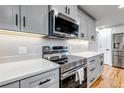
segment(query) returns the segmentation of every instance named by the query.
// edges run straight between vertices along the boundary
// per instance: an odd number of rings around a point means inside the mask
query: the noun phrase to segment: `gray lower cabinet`
[[[26,32],[34,33],[35,34],[40,34],[47,35],[48,33],[48,5],[21,5],[21,31]]]
[[[18,81],[16,82],[15,82],[1,86],[0,87],[1,88],[19,88],[19,81]]]
[[[102,73],[103,72],[104,64],[104,55],[102,54],[95,56],[87,59],[87,63],[88,61],[87,66],[87,83],[88,87],[91,87],[94,83],[99,77]]]
[[[18,81],[14,82],[4,85],[0,86],[0,88],[59,88],[59,69],[54,69],[56,70],[53,70],[43,73],[29,77]]]
[[[20,15],[19,6],[17,5],[0,5],[0,29],[11,30],[16,30],[16,31],[20,30]]]
[[[53,70],[45,73],[30,77],[20,81],[20,84],[21,88],[49,88],[50,87],[59,88],[59,69],[55,70]]]

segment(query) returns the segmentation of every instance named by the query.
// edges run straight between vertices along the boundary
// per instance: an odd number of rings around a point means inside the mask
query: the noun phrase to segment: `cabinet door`
[[[87,39],[88,27],[87,18],[86,17],[82,11],[78,9],[78,18],[77,18],[79,22],[79,38],[81,39],[85,39],[86,40]]]
[[[68,5],[67,8],[68,11],[67,12],[68,16],[71,17],[71,18],[76,20],[77,18],[77,5]]]
[[[55,10],[71,18],[76,20],[77,18],[77,5],[52,5],[51,8],[53,10]]]
[[[36,34],[42,34],[47,35],[48,33],[48,6],[46,5],[22,5],[21,8],[21,31],[28,32]]]
[[[20,19],[19,6],[13,5],[0,5],[0,27],[1,29],[14,30],[20,30]]]
[[[63,14],[67,15],[67,5],[52,5],[51,8],[51,10],[55,10]]]
[[[94,20],[92,20],[91,23],[91,30],[90,37],[91,35],[91,40],[95,40],[96,38],[96,25]]]
[[[87,21],[88,19],[88,40],[95,40],[96,36],[94,35],[96,35],[95,31],[96,33],[95,21],[88,17]]]

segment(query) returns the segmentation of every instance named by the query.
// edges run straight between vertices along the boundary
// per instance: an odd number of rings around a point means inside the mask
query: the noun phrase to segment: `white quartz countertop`
[[[48,61],[44,59],[40,58],[42,59],[25,60],[23,61],[13,62],[0,64],[0,86],[5,84],[20,80],[20,79],[24,79],[24,78],[32,76],[38,74],[46,72],[54,69],[59,68],[59,65],[50,61]]]
[[[70,54],[73,55],[83,57],[88,58],[102,54],[103,54],[103,52],[93,51],[87,51],[83,52],[74,53]]]

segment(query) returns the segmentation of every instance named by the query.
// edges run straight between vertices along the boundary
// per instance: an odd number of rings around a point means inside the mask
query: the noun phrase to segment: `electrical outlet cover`
[[[27,52],[27,47],[18,47],[18,54],[23,55],[21,54],[26,54]]]

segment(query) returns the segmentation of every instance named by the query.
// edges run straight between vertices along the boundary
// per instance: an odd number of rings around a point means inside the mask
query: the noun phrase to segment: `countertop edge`
[[[17,81],[22,80],[28,78],[29,78],[36,75],[45,73],[46,72],[53,71],[51,70],[59,69],[60,66],[58,65],[59,66],[55,66],[55,67],[44,70],[39,71],[30,73],[25,75],[23,75],[19,77],[14,78],[0,82],[0,86],[3,86],[8,84],[13,83]]]

